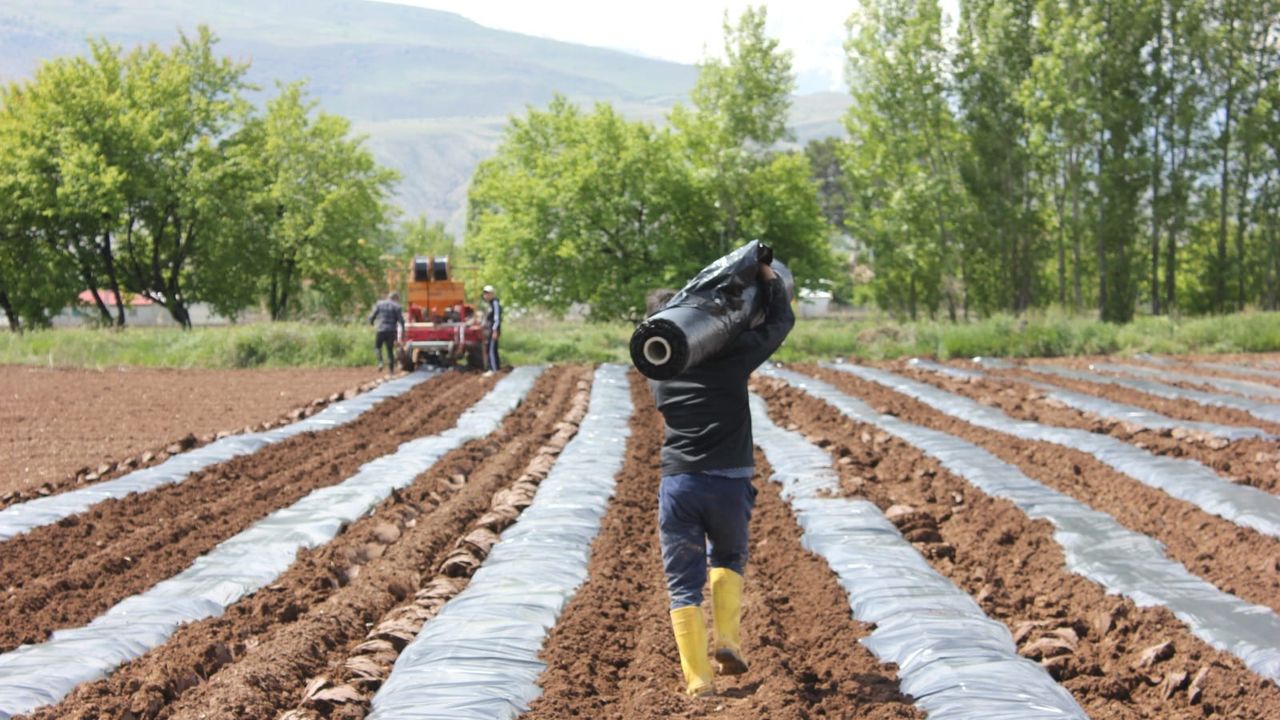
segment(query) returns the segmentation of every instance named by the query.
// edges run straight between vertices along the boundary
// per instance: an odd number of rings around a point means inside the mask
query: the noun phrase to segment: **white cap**
[[[486,285],[482,288],[484,293],[496,293],[495,288],[491,285]]]

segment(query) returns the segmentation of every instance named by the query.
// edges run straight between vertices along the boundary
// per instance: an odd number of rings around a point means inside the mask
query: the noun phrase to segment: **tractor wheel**
[[[468,343],[465,347],[465,352],[468,369],[479,371],[484,371],[484,351],[481,343]]]
[[[401,369],[407,372],[412,372],[415,368],[415,363],[413,358],[407,353],[403,347],[397,347],[397,359]]]

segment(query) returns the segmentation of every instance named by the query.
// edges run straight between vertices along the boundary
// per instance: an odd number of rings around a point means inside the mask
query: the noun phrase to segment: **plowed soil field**
[[[348,392],[380,377],[373,368],[250,370],[177,370],[130,368],[94,370],[0,366],[0,500],[11,493],[18,495],[1,501],[0,508],[16,499],[54,492],[91,473],[107,477],[147,464],[176,443],[183,450],[208,441],[219,432],[238,432],[247,427],[276,421],[316,401],[326,402],[333,394]]]
[[[185,624],[139,657],[21,717],[90,719],[213,718],[363,718],[405,647],[470,581],[503,531],[518,521],[568,441],[591,439],[592,367],[552,366],[490,433],[459,445],[325,542],[299,552],[286,572],[211,618]],[[791,504],[782,496],[763,453],[756,452],[757,490],[742,623],[747,674],[717,679],[717,696],[694,700],[683,697],[656,527],[662,421],[643,378],[630,372],[631,428],[612,500],[592,544],[586,580],[560,612],[542,643],[541,693],[524,718],[924,718],[893,665],[883,662],[862,643],[876,628],[853,617],[849,596],[826,559],[807,550]],[[766,401],[770,419],[828,453],[843,496],[868,500],[892,518],[911,517],[902,533],[928,564],[1007,628],[1019,655],[1041,666],[1092,719],[1280,717],[1280,687],[1239,657],[1211,646],[1168,608],[1123,597],[1069,569],[1053,525],[982,491],[919,448],[846,416],[797,385],[759,373],[751,388]],[[296,437],[194,473],[184,482],[94,505],[90,510],[0,542],[0,718],[4,718],[5,657],[81,625],[189,567],[229,538],[315,491],[342,483],[364,465],[415,439],[444,433],[504,378],[446,372],[378,405],[349,424]],[[1215,587],[1270,613],[1280,612],[1280,541],[1142,484],[1088,453],[972,425],[894,390],[820,364],[790,367],[900,420],[965,440],[989,452],[1027,476],[1161,543],[1167,556]],[[1198,433],[1153,429],[1072,409],[1048,396],[1044,376],[1020,368],[993,370],[958,361],[951,366],[983,377],[955,378],[896,361],[878,367],[1003,411],[1015,419],[1103,434],[1161,456],[1196,460],[1228,482],[1280,495],[1280,444],[1272,437],[1228,441]],[[180,373],[172,373],[178,399],[166,408],[228,407],[226,414],[169,415],[144,438],[83,447],[71,441],[33,450],[6,434],[5,443],[71,480],[54,492],[93,486],[73,471],[111,457],[276,418],[371,379],[370,375],[246,375],[258,416],[234,415],[233,391],[195,401]],[[1111,385],[1053,379],[1058,386],[1182,419],[1280,431],[1279,427],[1238,411],[1164,399]],[[1280,379],[1192,365],[1177,358],[1147,364],[1280,386]],[[67,388],[40,392],[23,386],[33,409],[65,403]],[[1204,360],[1280,370],[1274,358],[1236,356]],[[57,421],[48,409],[20,415],[26,424]],[[1280,650],[1280,636],[1258,642]]]

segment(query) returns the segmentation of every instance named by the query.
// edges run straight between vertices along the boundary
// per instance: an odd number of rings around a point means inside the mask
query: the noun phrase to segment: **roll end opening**
[[[657,336],[653,336],[645,340],[643,347],[643,353],[645,360],[654,366],[662,366],[671,361],[673,351],[670,342],[664,338]]]

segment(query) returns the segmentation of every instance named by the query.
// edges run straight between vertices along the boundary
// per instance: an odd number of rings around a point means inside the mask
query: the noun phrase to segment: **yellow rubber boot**
[[[682,672],[686,683],[686,693],[691,696],[703,696],[714,692],[713,673],[707,653],[706,628],[700,606],[691,605],[672,610],[670,614],[676,642],[680,655]]]
[[[745,673],[748,667],[741,650],[740,631],[741,602],[744,582],[743,576],[728,568],[711,568],[710,575],[713,615],[715,630],[715,658],[722,674],[733,675]]]

